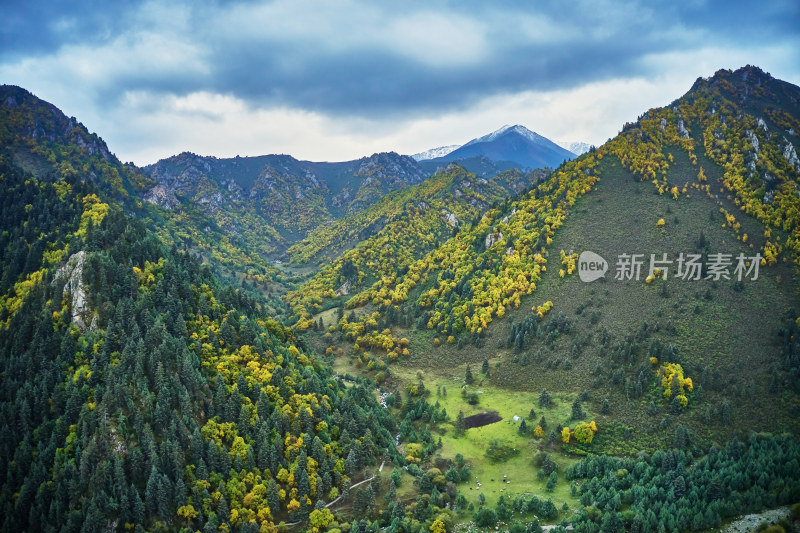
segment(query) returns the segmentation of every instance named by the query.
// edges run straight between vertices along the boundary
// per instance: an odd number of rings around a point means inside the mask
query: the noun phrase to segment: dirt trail
[[[359,482],[355,484],[350,487],[351,489],[373,480],[373,479],[378,476],[374,475],[374,476]],[[326,505],[325,504],[325,508],[329,508],[341,500],[343,496],[340,496]],[[301,522],[293,522],[284,524],[288,527],[295,526],[301,524]],[[381,472],[384,466],[385,461],[383,461],[380,466],[378,472]]]

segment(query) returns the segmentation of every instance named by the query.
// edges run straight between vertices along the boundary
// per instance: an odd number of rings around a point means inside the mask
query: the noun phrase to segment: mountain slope
[[[446,157],[440,159],[424,160],[419,162],[420,166],[428,173],[433,174],[445,168],[451,163],[456,164],[468,171],[478,176],[489,179],[503,172],[514,170],[520,171],[523,165],[510,161],[499,161],[493,160],[483,155],[465,158],[459,158],[453,161],[445,161]]]
[[[111,152],[103,140],[91,133],[74,118],[69,118],[52,104],[43,101],[22,88],[3,84],[0,88],[0,144],[4,155],[16,166],[38,177],[51,176],[64,179],[80,175],[85,180],[90,181],[107,193],[121,200],[128,200],[153,184],[133,166],[122,164]]]
[[[0,299],[0,497],[4,530],[78,529],[88,531],[116,529],[240,528],[249,522],[272,531],[280,521],[307,521],[314,510],[306,498],[331,502],[359,476],[363,466],[375,464],[379,449],[393,457],[395,423],[370,390],[358,384],[344,385],[306,351],[292,333],[269,316],[263,301],[224,284],[190,255],[169,249],[139,221],[129,216],[94,185],[75,175],[41,180],[0,161],[4,230],[0,250],[3,275]]]
[[[321,228],[288,251],[293,261],[303,263],[317,258],[323,266],[317,274],[297,290],[287,294],[287,300],[296,316],[298,330],[303,330],[313,325],[312,315],[319,311],[324,298],[345,297],[347,308],[360,307],[369,302],[389,306],[392,300],[386,291],[375,292],[374,288],[387,280],[397,278],[397,271],[404,272],[413,264],[446,241],[464,225],[470,225],[488,209],[511,198],[515,191],[526,189],[544,176],[540,173],[522,174],[518,171],[509,171],[489,180],[479,178],[456,165],[451,165],[421,184],[389,195],[376,205],[355,217],[340,220],[328,227]],[[361,241],[336,259],[335,252],[356,238]],[[329,254],[327,258],[319,257],[325,253]]]
[[[525,196],[488,211],[421,258],[381,278],[359,299],[324,296],[318,301],[321,309],[343,302],[357,311],[338,323],[348,343],[354,341],[354,358],[382,360],[394,349],[372,344],[370,330],[387,328],[382,337],[407,338],[409,355],[401,364],[433,373],[491,357],[497,366],[485,383],[527,391],[545,388],[568,396],[592,388],[592,409],[600,413],[605,402],[613,405],[604,421],[632,434],[631,447],[654,449],[670,443],[672,432],[647,432],[653,416],[664,416],[664,428],[687,427],[705,444],[730,437],[734,429],[770,430],[770,423],[758,414],[764,407],[749,391],[786,391],[786,402],[772,414],[780,427],[796,432],[800,389],[794,305],[798,296],[796,268],[800,263],[800,185],[796,158],[800,89],[750,66],[735,72],[721,71],[708,80],[699,80],[686,95],[664,108],[652,109],[603,146],[565,164]],[[638,283],[614,280],[617,256],[623,253],[672,258],[668,279],[648,276],[646,261]],[[697,253],[703,262],[731,259],[726,278],[683,282],[675,277],[679,254]],[[655,377],[667,364],[680,364],[698,389],[685,395],[690,414],[681,415],[685,406],[668,401],[684,394],[661,395]],[[610,267],[606,283],[585,284],[576,278],[578,253],[589,249],[605,257]],[[746,257],[743,268],[758,260],[759,278],[737,281],[737,255]],[[620,444],[609,434],[595,443],[595,449],[609,449]],[[750,403],[739,401],[741,393],[755,399]],[[706,265],[703,277],[714,272]],[[753,329],[755,319],[765,326]]]
[[[291,247],[286,253],[294,264],[304,264],[324,258],[330,260],[349,247],[390,225],[408,209],[412,203],[426,205],[433,200],[444,203],[436,206],[445,211],[444,215],[451,227],[457,227],[466,215],[464,208],[472,210],[475,215],[479,211],[522,192],[546,176],[547,172],[539,171],[524,174],[515,169],[500,173],[488,180],[456,169],[456,165],[448,165],[423,183],[388,194],[378,202],[363,211],[318,227],[304,239]]]
[[[18,87],[5,85],[0,88],[0,155],[13,167],[44,180],[78,179],[91,183],[111,200],[121,203],[128,212],[145,221],[149,228],[159,234],[164,242],[182,247],[220,267],[234,268],[255,283],[267,284],[280,275],[263,257],[275,250],[279,236],[268,227],[259,229],[260,235],[249,238],[245,232],[236,231],[236,221],[223,217],[212,217],[218,196],[209,194],[207,209],[201,209],[199,205],[179,201],[172,191],[153,180],[134,165],[121,163],[96,134],[89,133],[76,119],[68,117],[54,106]]]
[[[543,137],[522,126],[505,126],[489,134],[472,140],[455,150],[442,157],[434,158],[430,161],[456,161],[481,156],[497,162],[512,162],[524,168],[541,168],[546,167],[555,168],[565,161],[574,158],[574,154]]]

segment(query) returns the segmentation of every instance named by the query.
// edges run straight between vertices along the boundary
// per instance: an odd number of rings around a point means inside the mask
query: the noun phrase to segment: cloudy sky
[[[310,160],[347,160],[390,149],[407,154],[446,144],[459,144],[508,124],[521,124],[551,139],[602,143],[650,107],[665,105],[685,93],[697,77],[711,75],[717,70],[755,64],[779,78],[800,85],[800,4],[795,0],[761,2],[717,1],[502,1],[454,2],[362,0],[190,1],[0,0],[0,83],[19,85],[62,109],[102,136],[120,159],[144,165],[185,150],[222,157],[282,152]]]

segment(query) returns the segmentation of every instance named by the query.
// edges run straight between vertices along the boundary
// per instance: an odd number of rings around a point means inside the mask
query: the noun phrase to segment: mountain
[[[285,156],[220,160],[182,153],[145,170],[120,163],[100,137],[22,88],[0,87],[0,518],[3,530],[157,531],[448,531],[488,528],[536,532],[542,523],[582,531],[706,531],[738,515],[786,506],[800,499],[800,194],[800,89],[749,66],[698,79],[686,94],[662,107],[648,110],[606,143],[551,170],[509,170],[486,177],[444,160],[429,179],[410,178],[421,163],[389,152],[346,163],[308,163]],[[507,135],[535,143],[535,136],[510,127],[469,146],[502,142]],[[281,272],[269,268],[269,256],[289,259]],[[497,163],[484,154],[467,158],[486,168]],[[787,514],[780,528],[796,528]]]
[[[280,523],[332,523],[341,494],[356,499],[355,511],[366,517],[375,504],[375,492],[355,486],[383,462],[403,464],[394,444],[398,426],[388,408],[378,402],[373,384],[334,375],[326,364],[272,314],[276,299],[241,278],[222,278],[177,236],[197,229],[187,211],[173,218],[158,219],[178,209],[154,211],[139,199],[154,183],[138,169],[120,163],[99,138],[49,104],[18,88],[0,88],[0,220],[0,423],[0,522],[4,531],[60,529],[82,531],[211,529],[277,531]],[[431,439],[416,439],[429,447]],[[427,456],[420,443],[419,458]]]
[[[562,148],[546,138],[519,125],[505,126],[487,135],[474,139],[445,155],[431,159],[430,162],[456,161],[483,156],[494,162],[511,163],[521,168],[541,168],[546,167],[555,168],[565,161],[576,157],[573,153]]]
[[[355,245],[363,259],[335,263],[287,295],[299,324],[306,326],[340,306],[345,310],[334,329],[340,337],[307,333],[310,344],[366,368],[370,361],[397,360],[397,381],[417,384],[407,371],[419,371],[427,388],[453,386],[454,376],[482,366],[487,372],[457,400],[447,400],[448,411],[461,410],[466,414],[495,409],[509,417],[528,410],[504,406],[503,394],[513,392],[563,426],[575,427],[581,417],[546,407],[543,390],[558,397],[562,407],[576,401],[603,427],[590,445],[565,436],[569,449],[628,454],[679,446],[701,453],[712,445],[723,445],[741,431],[771,432],[778,427],[796,436],[800,430],[800,354],[797,310],[800,257],[800,136],[800,89],[751,66],[698,80],[685,95],[664,107],[649,110],[604,145],[566,163],[527,192],[484,211],[427,252],[399,258],[390,246]],[[580,254],[586,250],[603,257],[609,270],[603,279],[590,284],[579,280]],[[618,269],[631,253],[642,259],[640,275]],[[699,260],[701,269],[687,279],[687,253]],[[355,280],[346,294],[339,290],[342,276]],[[503,130],[471,146],[503,138]],[[466,400],[479,389],[483,393],[473,405]],[[512,442],[523,447],[530,441],[513,437]],[[445,447],[462,445],[445,437]],[[675,371],[682,376],[667,387]],[[649,272],[650,261],[663,261]],[[786,404],[774,401],[785,393]]]
[[[417,161],[423,161],[445,156],[461,146],[459,145],[449,145],[431,149],[411,155],[411,157]]]
[[[391,193],[361,213],[343,218],[314,230],[304,239],[286,251],[292,263],[303,264],[314,262],[326,266],[308,283],[317,285],[329,283],[332,275],[338,291],[343,292],[359,292],[381,277],[393,275],[449,239],[460,226],[471,222],[492,207],[507,201],[546,178],[547,172],[539,170],[525,174],[515,169],[500,173],[488,180],[469,172],[455,164],[451,164],[421,184]],[[312,311],[320,310],[313,298],[306,300],[304,295],[316,292],[303,290],[286,296],[296,315],[308,319]],[[375,249],[393,259],[391,263],[378,265],[372,259]],[[353,279],[347,274],[354,270],[368,272],[365,276]]]
[[[567,150],[571,152],[577,156],[581,155],[587,152],[591,149],[592,145],[584,142],[560,141],[555,141],[558,145]]]
[[[283,236],[262,220],[237,219],[225,216],[225,210],[220,208],[227,199],[210,179],[203,182],[207,190],[196,184],[198,203],[178,198],[170,188],[150,178],[147,173],[133,165],[121,163],[99,136],[90,132],[74,117],[68,117],[60,110],[20,87],[4,85],[0,89],[0,154],[13,168],[42,180],[80,180],[94,185],[107,200],[121,205],[127,213],[140,219],[166,243],[187,249],[195,256],[211,262],[217,274],[225,270],[232,276],[236,275],[267,288],[283,276],[265,259],[284,243]]]
[[[3,154],[13,165],[34,176],[64,178],[80,175],[83,180],[90,181],[107,193],[125,201],[153,184],[140,171],[131,165],[123,165],[98,135],[91,133],[73,117],[68,117],[52,104],[43,101],[22,88],[3,84],[0,88],[0,138]]]
[[[168,208],[180,197],[191,203],[228,230],[237,233],[251,233],[265,228],[279,247],[305,236],[309,230],[338,217],[359,212],[392,191],[422,182],[428,176],[414,159],[391,152],[377,154],[357,160],[337,163],[300,161],[288,155],[271,155],[222,159],[185,153],[162,160],[143,169],[157,184],[145,194],[145,199]]]

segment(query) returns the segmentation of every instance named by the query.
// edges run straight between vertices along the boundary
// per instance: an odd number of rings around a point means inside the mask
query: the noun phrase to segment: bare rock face
[[[747,130],[746,133],[752,145],[756,155],[756,160],[758,159],[758,155],[760,152],[760,148],[758,139],[754,132]]]
[[[452,227],[458,227],[460,222],[456,215],[445,210],[441,210],[441,214],[445,222],[449,224]]]
[[[336,296],[348,295],[350,294],[351,286],[351,282],[348,280],[343,283],[335,292]]]
[[[502,232],[492,232],[487,235],[485,241],[485,247],[487,250],[493,246],[497,242],[504,238]]]
[[[679,122],[678,123],[677,127],[679,133],[682,138],[689,138],[690,136],[689,132],[686,128],[683,120],[682,118],[677,121]]]
[[[64,287],[64,294],[71,296],[71,312],[72,322],[78,326],[82,331],[86,331],[87,325],[86,320],[90,313],[86,300],[86,288],[83,278],[84,267],[88,255],[85,251],[81,251],[74,254],[70,257],[65,265],[59,268],[55,275],[54,283],[58,283],[66,280]]]
[[[503,225],[504,224],[507,224],[512,217],[516,214],[517,210],[515,207],[510,214],[505,216],[502,220]]]
[[[163,184],[158,184],[144,194],[143,199],[148,202],[159,206],[168,210],[174,210],[179,204],[179,202],[173,191]]]
[[[333,197],[332,202],[333,207],[341,207],[351,202],[352,200],[352,196],[351,192],[348,188],[344,188],[341,193]]]
[[[797,170],[800,171],[800,160],[797,155],[794,145],[790,142],[788,140],[783,152],[783,156],[787,161],[791,165]]]

